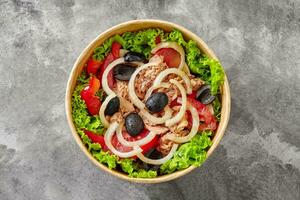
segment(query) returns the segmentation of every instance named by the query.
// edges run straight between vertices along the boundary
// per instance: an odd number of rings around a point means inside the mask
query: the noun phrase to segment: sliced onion
[[[190,74],[190,70],[187,64],[185,62],[182,70],[183,71],[187,74],[189,75]]]
[[[120,143],[126,146],[131,146],[129,147],[137,146],[141,146],[146,144],[150,142],[156,135],[155,133],[150,131],[147,136],[137,141],[127,141],[123,136],[122,132],[123,124],[122,124],[118,127],[117,132],[117,137]]]
[[[119,52],[120,57],[124,57],[125,54],[129,52],[128,50],[124,49],[120,49]]]
[[[156,124],[162,124],[166,122],[166,120],[170,119],[172,116],[172,111],[169,106],[166,106],[164,110],[165,112],[163,116],[161,117],[157,117],[151,114],[146,110],[145,109],[141,109],[140,113],[139,114],[149,120],[151,123]]]
[[[159,165],[163,164],[172,158],[178,147],[178,144],[173,144],[173,145],[169,153],[164,157],[160,159],[152,159],[145,157],[142,153],[138,153],[137,156],[139,159],[146,163],[154,165]],[[138,150],[137,147],[133,147],[137,150]]]
[[[119,126],[120,125],[116,122],[113,122],[109,127],[106,132],[104,136],[104,139],[105,143],[110,151],[114,154],[120,157],[121,158],[128,158],[136,155],[142,152],[142,150],[139,146],[135,146],[132,151],[126,152],[121,152],[115,149],[111,142],[112,138],[113,135]]]
[[[151,53],[154,54],[160,49],[163,48],[171,48],[175,50],[180,54],[181,60],[180,64],[178,68],[181,69],[184,67],[185,59],[185,53],[183,48],[175,42],[161,42],[163,43],[159,43],[154,49],[152,49]]]
[[[119,58],[115,60],[107,66],[107,67],[104,71],[102,79],[102,87],[104,91],[105,91],[107,95],[113,94],[114,93],[112,89],[108,86],[108,82],[107,78],[108,74],[113,68],[114,67],[119,64],[124,63],[124,58],[122,57],[120,58]]]
[[[147,91],[144,99],[147,100],[151,95],[153,91],[154,90],[160,88],[169,88],[170,86],[170,84],[168,83],[160,83],[160,84],[156,86],[152,85]]]
[[[186,85],[187,89],[187,93],[190,94],[192,93],[192,87],[191,82],[189,78],[186,73],[176,68],[169,68],[165,70],[160,73],[156,78],[153,83],[154,87],[155,86],[159,85],[166,76],[170,74],[176,74],[180,76],[182,78]]]
[[[170,82],[176,86],[179,90],[181,93],[181,98],[182,104],[179,111],[173,118],[169,119],[165,122],[165,125],[169,127],[179,122],[183,117],[186,111],[187,103],[187,99],[186,92],[183,86],[177,81],[173,79],[171,79]]]
[[[133,104],[140,109],[144,109],[145,105],[137,96],[135,92],[134,85],[136,76],[137,76],[139,72],[149,67],[150,66],[157,65],[160,63],[158,62],[151,62],[146,64],[145,64],[137,68],[133,74],[132,74],[130,79],[128,85],[129,96]]]
[[[112,98],[116,97],[116,94],[113,93],[111,94],[105,98],[105,100],[102,104],[99,111],[99,116],[102,123],[105,128],[108,128],[109,127],[109,123],[106,118],[104,112],[105,114],[105,110],[109,102]]]
[[[193,121],[192,119],[192,127],[190,133],[188,135],[180,137],[178,137],[175,135],[168,135],[167,134],[166,139],[173,141],[177,143],[184,143],[190,141],[197,133],[199,126],[199,118],[198,111],[193,106],[189,105],[188,104],[188,109],[190,110]]]

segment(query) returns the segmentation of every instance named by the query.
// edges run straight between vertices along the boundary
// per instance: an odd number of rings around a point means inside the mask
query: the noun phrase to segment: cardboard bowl
[[[128,31],[136,31],[149,28],[160,28],[167,32],[169,32],[175,28],[182,32],[183,36],[187,41],[191,39],[195,41],[202,52],[212,58],[217,59],[217,58],[211,49],[207,46],[203,40],[193,33],[185,28],[176,24],[170,22],[158,20],[147,20],[135,20],[122,23],[113,27],[102,33],[85,48],[76,61],[71,72],[67,85],[65,101],[65,104],[67,120],[74,138],[81,149],[90,160],[99,168],[115,176],[128,181],[143,183],[158,183],[172,180],[180,177],[190,172],[196,168],[195,166],[190,166],[189,168],[167,175],[159,176],[155,178],[132,178],[118,171],[110,169],[96,160],[87,149],[82,142],[81,138],[77,133],[73,122],[71,102],[72,94],[76,84],[76,81],[89,57],[93,54],[93,50],[100,45],[107,39],[116,34],[121,34]],[[221,119],[217,130],[212,141],[212,145],[209,149],[207,154],[208,158],[216,148],[225,132],[229,120],[230,112],[230,91],[228,82],[226,76],[224,83],[221,89],[222,102]]]

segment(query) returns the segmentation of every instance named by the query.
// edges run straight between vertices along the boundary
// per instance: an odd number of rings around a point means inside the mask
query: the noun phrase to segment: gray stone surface
[[[226,199],[230,200],[241,199],[278,199],[293,200],[300,199],[300,2],[285,0],[247,1],[236,0],[216,1],[199,0],[149,1],[127,1],[43,0],[0,0],[0,199],[32,199],[36,200],[45,199],[113,199]],[[232,110],[230,123],[226,135],[215,152],[202,167],[182,178],[171,182],[155,185],[132,184],[118,179],[98,170],[82,153],[73,139],[67,124],[64,107],[64,94],[69,73],[76,58],[87,44],[103,31],[114,25],[129,19],[154,18],[167,20],[183,25],[203,38],[219,57],[225,68],[230,82],[232,94]]]

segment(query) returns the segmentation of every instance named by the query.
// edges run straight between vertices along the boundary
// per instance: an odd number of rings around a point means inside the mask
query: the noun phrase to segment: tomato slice
[[[200,131],[207,130],[215,130],[217,127],[217,122],[214,115],[210,112],[206,106],[198,101],[192,98],[188,97],[188,102],[192,104],[197,110],[199,115],[200,121],[204,121],[204,123],[200,124],[199,129]],[[191,118],[189,122],[191,123]]]
[[[115,58],[112,53],[109,53],[105,59],[104,60],[103,64],[100,68],[97,76],[100,81],[101,83],[102,81],[103,74],[108,65],[115,60]],[[113,76],[113,74],[111,70],[108,74],[107,78],[108,80],[108,84],[110,88],[113,88],[115,83]]]
[[[108,148],[105,143],[104,138],[104,136],[103,135],[99,135],[91,131],[86,130],[84,131],[86,135],[90,138],[93,143],[97,143],[101,145],[101,148],[105,151],[109,150],[108,149]]]
[[[81,99],[85,100],[84,101],[89,98],[89,97],[93,95],[93,92],[90,86],[89,85],[87,86],[82,90],[80,94],[81,94]]]
[[[163,48],[159,50],[155,53],[155,55],[159,55],[164,57],[164,62],[170,67],[178,67],[180,64],[181,58],[179,53],[175,50],[171,48]]]
[[[87,72],[88,74],[92,74],[96,75],[98,70],[100,67],[102,63],[102,61],[98,61],[91,58],[91,59],[88,60],[87,65]]]
[[[84,88],[81,92],[81,97],[85,102],[88,110],[91,115],[97,115],[99,112],[101,106],[101,102],[99,98],[100,97],[95,96],[96,92],[99,90],[100,86],[100,82],[97,78],[93,77],[92,76],[89,82],[89,85]]]
[[[96,93],[100,88],[100,82],[98,78],[97,80],[97,78],[93,76],[90,78],[89,85],[93,93],[91,94],[95,95]]]
[[[112,145],[116,148],[115,149],[121,152],[128,152],[132,150],[132,147],[125,146],[119,142],[118,138],[117,137],[115,133],[112,138],[112,142],[111,140]]]
[[[98,115],[99,113],[100,108],[101,106],[101,102],[99,98],[100,97],[95,96],[91,96],[86,99],[85,100],[87,107],[88,110],[91,115]]]
[[[120,54],[121,44],[120,44],[117,42],[113,42],[112,45],[112,55],[113,55],[115,59],[120,57]]]

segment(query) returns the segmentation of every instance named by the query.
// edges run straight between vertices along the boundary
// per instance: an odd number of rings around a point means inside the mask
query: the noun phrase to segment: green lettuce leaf
[[[101,102],[103,102],[107,96],[104,90],[102,88],[100,89],[96,92],[96,96],[98,96]]]
[[[174,30],[170,32],[167,36],[167,40],[169,41],[176,42],[180,45],[182,46],[186,46],[186,41],[184,39],[182,34],[179,30],[175,29]]]
[[[97,47],[94,51],[93,58],[96,60],[103,60],[111,50],[112,44],[115,40],[116,41],[122,45],[124,48],[126,42],[120,35],[116,35],[106,40],[101,46]]]
[[[180,170],[185,169],[192,165],[197,166],[199,166],[205,161],[206,157],[206,150],[212,143],[210,137],[211,133],[210,131],[206,131],[196,135],[191,141],[181,145],[177,151],[175,153],[172,159],[171,159],[162,165],[160,167],[160,172],[163,174],[169,174],[177,170]]]
[[[200,62],[201,65],[198,66],[208,66],[210,70],[210,77],[206,80],[204,81],[208,81],[210,83],[211,87],[211,92],[214,96],[215,95],[218,93],[220,87],[224,82],[224,71],[219,61],[209,58],[206,55]]]
[[[135,161],[131,159],[120,159],[119,163],[123,171],[127,173],[130,177],[141,178],[152,178],[157,176],[157,171],[152,170],[148,170],[148,171],[144,169],[139,168],[139,167]]]
[[[138,171],[135,171],[128,175],[131,177],[138,178],[153,178],[157,176],[157,171],[151,170],[148,171],[143,169],[139,169]]]
[[[218,96],[217,96],[215,100],[213,102],[213,106],[214,114],[218,122],[219,120],[220,122],[221,114],[221,103]]]
[[[117,167],[118,159],[119,159],[118,156],[110,154],[109,152],[105,152],[101,150],[100,152],[93,152],[92,154],[100,163],[105,164],[107,165],[109,169],[115,169]]]

